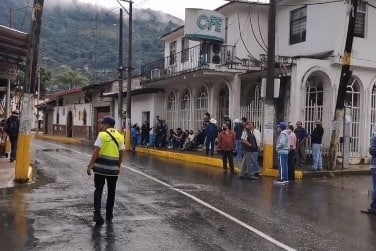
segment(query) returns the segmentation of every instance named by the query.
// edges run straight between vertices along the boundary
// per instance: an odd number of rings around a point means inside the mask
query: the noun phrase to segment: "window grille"
[[[361,113],[360,104],[360,87],[358,82],[356,78],[352,78],[350,83],[347,87],[346,96],[346,104],[351,110],[351,115],[350,138],[350,157],[357,156],[360,152],[360,115],[361,117],[360,111]]]
[[[175,120],[176,104],[176,100],[174,92],[170,92],[167,99],[166,117],[166,122],[169,128],[172,129],[176,129],[175,126]]]
[[[307,7],[303,7],[292,11],[290,13],[290,44],[294,44],[306,41],[306,34],[307,14]]]
[[[186,130],[189,129],[190,115],[190,107],[191,99],[190,94],[188,90],[185,90],[183,93],[182,97],[181,95],[180,106],[179,115],[179,119],[178,123],[180,123],[180,126],[179,126],[182,130]]]
[[[194,130],[197,130],[202,128],[203,123],[203,119],[205,114],[208,110],[208,92],[206,87],[204,86],[199,89],[198,95],[196,98],[196,106],[195,115],[196,119],[194,120],[196,121]]]
[[[367,10],[367,6],[365,2],[363,1],[359,1],[358,3],[357,14],[355,19],[354,36],[357,37],[364,38],[365,36],[365,23]]]
[[[218,102],[217,123],[218,122],[217,126],[220,127],[221,127],[224,120],[225,115],[229,116],[229,91],[227,87],[227,86],[223,87],[222,87],[219,93]]]

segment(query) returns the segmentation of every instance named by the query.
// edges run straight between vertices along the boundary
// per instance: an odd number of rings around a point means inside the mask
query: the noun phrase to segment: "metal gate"
[[[358,82],[356,78],[352,78],[350,83],[347,87],[346,96],[346,104],[351,110],[351,115],[350,138],[350,157],[359,157],[360,155],[360,118],[361,116],[360,111],[361,113],[360,104],[360,87]]]
[[[376,130],[376,84],[374,84],[372,90],[371,96],[371,100],[370,113],[371,111],[370,126],[369,137],[371,138],[373,129],[374,130]]]
[[[255,88],[250,91],[249,99],[250,101],[248,105],[240,107],[240,115],[241,117],[245,117],[249,120],[253,122],[254,122],[255,128],[259,129],[262,132],[263,126],[263,105],[264,105],[261,99],[260,92],[260,87],[258,84]],[[263,136],[263,132],[262,134],[261,132],[262,138]],[[263,141],[261,138],[261,142]]]
[[[323,103],[324,94],[322,80],[319,76],[310,76],[307,81],[306,95],[306,99],[304,113],[304,122],[303,126],[306,130],[308,134],[312,133],[315,127],[315,123],[316,119],[320,119],[322,122],[323,114]],[[309,136],[307,144],[307,152],[311,154],[311,140]],[[324,155],[327,150],[323,148]]]

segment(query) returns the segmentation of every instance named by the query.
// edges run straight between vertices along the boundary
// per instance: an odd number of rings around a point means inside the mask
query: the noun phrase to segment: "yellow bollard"
[[[15,168],[15,181],[22,183],[24,182],[28,182],[31,177],[30,158],[30,152],[31,139],[31,135],[25,134],[20,134],[18,138],[17,155],[16,163]]]

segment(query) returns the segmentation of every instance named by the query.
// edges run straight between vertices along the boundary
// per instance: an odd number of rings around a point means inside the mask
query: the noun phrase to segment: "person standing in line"
[[[290,137],[288,134],[287,130],[287,126],[285,122],[280,122],[278,125],[278,129],[280,132],[280,134],[277,141],[276,148],[278,155],[279,178],[279,179],[274,182],[276,184],[284,184],[288,183],[288,156],[290,145]]]
[[[153,128],[150,128],[149,123],[146,121],[145,120],[141,128],[141,136],[142,136],[141,140],[141,144],[145,146],[149,144],[149,136],[150,130]]]
[[[323,169],[322,160],[322,139],[324,132],[324,130],[321,123],[321,120],[317,119],[315,122],[316,127],[315,128],[311,134],[312,153],[313,157],[313,170],[316,171],[320,171]]]
[[[239,119],[235,119],[234,122],[234,132],[236,136],[236,152],[237,154],[235,159],[241,161],[242,159],[243,154],[242,143],[241,137],[244,129],[242,124],[240,120]]]
[[[132,143],[132,152],[133,154],[136,153],[136,147],[138,142],[139,134],[140,136],[139,128],[136,122],[132,127],[131,129]]]
[[[123,152],[125,148],[124,143],[124,136],[114,129],[115,121],[112,117],[107,116],[100,120],[101,131],[98,135],[94,145],[95,147],[90,161],[87,167],[87,174],[90,175],[93,170],[94,174],[94,181],[95,185],[94,198],[94,215],[93,220],[98,225],[103,225],[104,220],[101,214],[101,204],[104,184],[107,182],[107,187],[108,191],[106,205],[106,221],[111,222],[113,218],[113,210],[115,198],[116,186],[123,156]]]
[[[10,161],[11,162],[12,162],[17,159],[16,158],[18,140],[19,132],[20,121],[19,118],[19,112],[20,111],[16,110],[12,112],[10,117],[5,121],[5,130],[9,138],[11,146]]]
[[[376,128],[374,128],[372,134],[369,150],[370,156],[371,154],[370,168],[371,172],[373,189],[372,190],[372,201],[369,208],[365,210],[361,210],[361,212],[367,214],[376,215]]]
[[[288,181],[290,182],[295,180],[295,174],[296,160],[295,162],[296,152],[297,138],[294,132],[294,128],[291,124],[290,126],[289,124],[288,129],[290,136],[290,149],[288,155]]]
[[[295,134],[297,138],[296,153],[296,166],[300,167],[304,167],[306,162],[306,152],[305,154],[306,148],[306,144],[308,136],[306,129],[302,127],[302,123],[301,121],[297,121],[296,123],[296,127],[294,131]]]
[[[218,133],[218,128],[216,124],[218,122],[213,118],[211,118],[208,125],[206,129],[206,143],[205,141],[206,147],[206,155],[208,155],[209,153],[209,148],[210,146],[210,155],[212,155],[213,157],[214,151],[214,146],[216,137],[217,139]]]
[[[254,175],[255,177],[259,177],[259,165],[258,161],[259,157],[259,150],[261,143],[261,133],[255,126],[254,122],[251,122],[251,131],[254,136],[256,140],[256,145],[257,151],[253,151],[252,153],[254,156],[253,169]]]
[[[244,156],[242,161],[241,168],[239,176],[240,179],[248,178],[251,179],[258,179],[257,175],[252,169],[257,163],[254,152],[258,152],[257,144],[256,139],[253,133],[252,132],[252,122],[246,122],[245,125],[245,129],[243,130],[242,137],[241,136],[243,146]],[[251,171],[253,175],[249,176],[249,174]]]
[[[227,124],[223,124],[223,129],[219,135],[218,138],[218,148],[222,150],[222,158],[223,164],[224,174],[227,174],[227,159],[229,164],[231,174],[235,174],[233,158],[233,153],[235,149],[236,144],[235,133],[230,130],[232,129],[229,129]]]

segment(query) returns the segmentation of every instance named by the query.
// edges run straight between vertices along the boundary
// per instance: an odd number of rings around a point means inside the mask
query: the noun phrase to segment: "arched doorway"
[[[67,115],[67,137],[72,137],[73,131],[73,118],[72,113],[70,110]]]
[[[229,116],[229,90],[227,86],[224,86],[220,89],[218,99],[218,107],[217,116],[218,126],[222,126],[223,121],[226,116]]]
[[[189,130],[190,121],[191,101],[191,97],[190,93],[188,89],[186,89],[182,94],[180,100],[179,120],[180,124],[180,128],[183,130]]]
[[[167,98],[167,102],[166,117],[166,121],[168,128],[172,129],[176,129],[175,113],[176,111],[176,97],[174,92],[170,92],[170,93]]]
[[[306,80],[306,96],[304,114],[304,126],[309,134],[311,133],[315,127],[315,120],[318,119],[323,120],[324,95],[323,80],[318,74],[313,74]]]
[[[350,138],[350,157],[360,157],[360,119],[361,115],[360,98],[361,100],[360,91],[360,86],[359,82],[357,78],[352,77],[347,87],[346,94],[346,106],[351,109],[351,115]]]
[[[201,129],[203,125],[203,119],[206,112],[208,112],[208,91],[206,87],[204,86],[202,86],[198,91],[195,101],[195,130]]]
[[[375,83],[372,88],[371,96],[371,100],[370,113],[371,111],[370,123],[369,134],[368,134],[370,139],[371,138],[373,129],[376,129],[376,83]]]
[[[254,122],[256,128],[260,130],[263,128],[263,103],[261,99],[261,88],[260,84],[254,84],[248,91],[246,95],[246,106],[241,106],[240,109],[240,117],[245,117],[249,120],[253,122]]]

